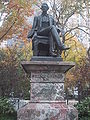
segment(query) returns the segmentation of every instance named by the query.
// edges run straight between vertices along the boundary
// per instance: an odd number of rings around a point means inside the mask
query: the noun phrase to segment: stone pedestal
[[[72,106],[67,106],[64,100],[64,85],[65,73],[74,66],[74,63],[70,62],[54,61],[25,61],[21,63],[23,64],[22,65],[27,74],[31,75],[30,76],[30,83],[31,87],[30,94],[30,102],[25,106],[19,110],[17,114],[18,120],[77,120],[78,118],[78,113],[76,109]]]

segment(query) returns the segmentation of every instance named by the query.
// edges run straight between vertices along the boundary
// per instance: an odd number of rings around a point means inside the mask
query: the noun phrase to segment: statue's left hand
[[[28,34],[27,38],[32,38],[35,32],[34,29],[31,29]]]

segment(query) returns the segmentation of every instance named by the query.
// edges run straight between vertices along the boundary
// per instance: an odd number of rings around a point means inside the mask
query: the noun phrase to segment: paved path
[[[78,101],[77,101],[73,99],[74,100],[69,100],[68,103],[69,105],[73,105],[78,103]],[[67,104],[67,99],[66,102]]]

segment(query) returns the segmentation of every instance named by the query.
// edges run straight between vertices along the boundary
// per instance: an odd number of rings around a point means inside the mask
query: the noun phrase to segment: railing
[[[81,89],[81,87],[79,83],[78,86],[77,93],[79,94],[75,95],[76,94],[71,95],[69,94],[69,90],[67,89],[65,93],[65,99],[67,103],[68,105],[69,103],[69,101],[73,99],[76,101],[80,102],[79,103],[84,99],[85,99],[85,98],[90,96],[90,88],[85,89]]]

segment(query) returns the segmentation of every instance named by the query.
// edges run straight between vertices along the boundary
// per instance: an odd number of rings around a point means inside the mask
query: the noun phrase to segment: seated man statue
[[[56,47],[61,51],[69,49],[69,48],[64,45],[61,41],[58,33],[61,31],[58,29],[57,28],[55,23],[56,23],[51,15],[47,14],[47,12],[49,8],[50,7],[46,4],[48,3],[43,3],[41,7],[42,13],[40,16],[35,16],[34,19],[33,25],[31,30],[29,32],[27,37],[29,38],[33,38],[35,35],[35,31],[37,34],[37,36],[45,36],[49,38],[50,38],[49,41],[49,56],[57,56],[54,51],[54,49],[53,45],[55,42]],[[34,41],[33,42],[34,44]]]

